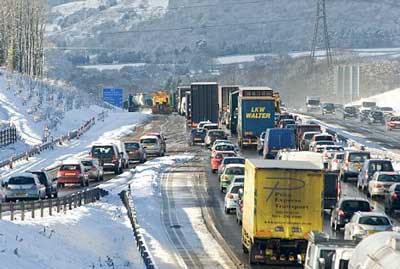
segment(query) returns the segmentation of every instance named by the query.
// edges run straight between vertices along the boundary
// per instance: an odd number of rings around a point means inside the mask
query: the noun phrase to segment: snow
[[[255,61],[257,57],[263,56],[267,56],[276,57],[276,54],[247,54],[245,55],[235,55],[219,57],[214,59],[215,63],[218,64],[223,65],[239,63],[253,62]]]
[[[96,8],[101,5],[104,1],[102,0],[87,0],[83,1],[71,2],[53,7],[53,12],[58,12],[62,14],[64,16],[68,16],[83,9]]]
[[[4,220],[0,222],[0,269],[5,268],[21,269],[36,268],[40,263],[40,268],[45,269],[50,268],[66,269],[73,268],[145,268],[136,249],[131,226],[124,207],[121,202],[118,193],[126,187],[132,176],[131,172],[127,172],[101,185],[109,191],[109,195],[101,199],[101,201],[68,211],[65,215],[60,213],[52,217],[48,216],[42,218],[11,222]],[[92,143],[107,142],[119,139],[132,131],[138,123],[145,119],[149,116],[141,113],[115,112],[109,112],[113,120],[108,120],[98,123],[78,140],[74,140],[69,143],[57,147],[54,151],[44,152],[39,156],[17,164],[14,169],[4,168],[0,170],[2,178],[29,169],[38,169],[49,166],[58,161],[86,156]]]
[[[87,69],[95,69],[99,71],[110,70],[116,70],[120,71],[122,68],[127,67],[142,67],[146,65],[146,63],[131,63],[129,64],[110,64],[92,65],[85,65],[77,66],[78,68]]]
[[[400,112],[400,101],[399,103],[400,97],[400,88],[399,88],[389,91],[366,98],[363,98],[359,100],[352,103],[350,104],[357,105],[361,105],[362,102],[367,101],[372,101],[377,103],[377,106],[384,107],[392,107],[395,111]]]

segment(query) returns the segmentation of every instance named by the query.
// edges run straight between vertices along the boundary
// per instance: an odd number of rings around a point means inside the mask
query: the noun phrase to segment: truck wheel
[[[229,209],[225,207],[224,210],[225,214],[230,214],[230,209]]]
[[[242,243],[242,247],[243,253],[248,254],[246,253],[250,253],[249,252],[246,246]]]
[[[54,198],[58,198],[58,191],[54,193],[53,196]]]

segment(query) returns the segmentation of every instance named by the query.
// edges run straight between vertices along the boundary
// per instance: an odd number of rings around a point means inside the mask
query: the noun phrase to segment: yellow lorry
[[[245,168],[245,178],[243,200],[242,235],[243,251],[249,254],[249,264],[300,265],[304,263],[307,245],[307,236],[310,231],[323,231],[323,204],[324,176],[321,167],[309,162],[301,161],[246,159]]]
[[[172,113],[173,109],[170,105],[170,96],[168,92],[163,91],[159,91],[152,94],[152,113],[155,114],[168,114]]]

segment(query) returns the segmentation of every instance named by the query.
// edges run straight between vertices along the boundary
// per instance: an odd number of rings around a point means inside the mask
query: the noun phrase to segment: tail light
[[[345,214],[345,212],[341,209],[339,209],[338,214],[340,216],[344,216]]]
[[[395,191],[392,195],[392,199],[394,200],[398,200],[399,197],[397,193]]]
[[[58,171],[57,174],[58,177],[60,177],[64,175],[65,174],[61,171]]]
[[[365,172],[365,177],[368,178],[368,171]]]
[[[228,200],[229,199],[233,199],[233,193],[232,195],[231,193],[227,195]]]
[[[375,183],[374,187],[375,185],[375,188],[381,188],[384,186],[380,183]]]
[[[115,162],[116,160],[116,156],[114,155],[112,155],[112,162]]]

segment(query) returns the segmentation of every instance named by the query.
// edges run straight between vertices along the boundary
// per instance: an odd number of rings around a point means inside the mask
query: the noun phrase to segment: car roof
[[[225,153],[231,153],[235,154],[235,152],[233,151],[215,151],[216,154]]]
[[[378,171],[373,174],[375,175],[400,175],[400,173],[396,171]]]
[[[387,159],[369,159],[365,161],[369,162],[393,162],[391,160]]]
[[[123,141],[123,143],[136,143],[140,144],[140,141],[133,141],[129,140],[127,141]]]
[[[236,167],[245,167],[245,165],[243,164],[227,164],[225,168]]]
[[[207,132],[211,133],[209,132],[215,132],[220,131],[224,132],[224,130],[220,129],[212,129]]]
[[[358,211],[354,213],[360,215],[360,217],[367,216],[383,216],[388,218],[389,220],[389,218],[385,213],[377,211],[367,212]]]
[[[81,160],[66,160],[68,161],[63,161],[61,165],[79,165],[81,164]]]
[[[30,172],[21,172],[23,173],[18,173],[9,177],[9,178],[20,177],[36,177],[36,175],[35,175]]]
[[[140,139],[140,140],[145,139],[158,139],[158,137],[154,135],[143,135],[145,136],[141,136]]]
[[[214,146],[225,146],[223,145],[230,146],[235,146],[231,143],[227,143],[224,142],[220,143]]]
[[[91,146],[93,147],[97,146],[95,147],[102,146],[117,146],[113,143],[104,143],[98,142],[100,143],[95,143]]]
[[[339,203],[345,201],[364,201],[370,203],[368,199],[361,197],[349,197],[343,196],[345,197],[341,197],[339,200]]]

